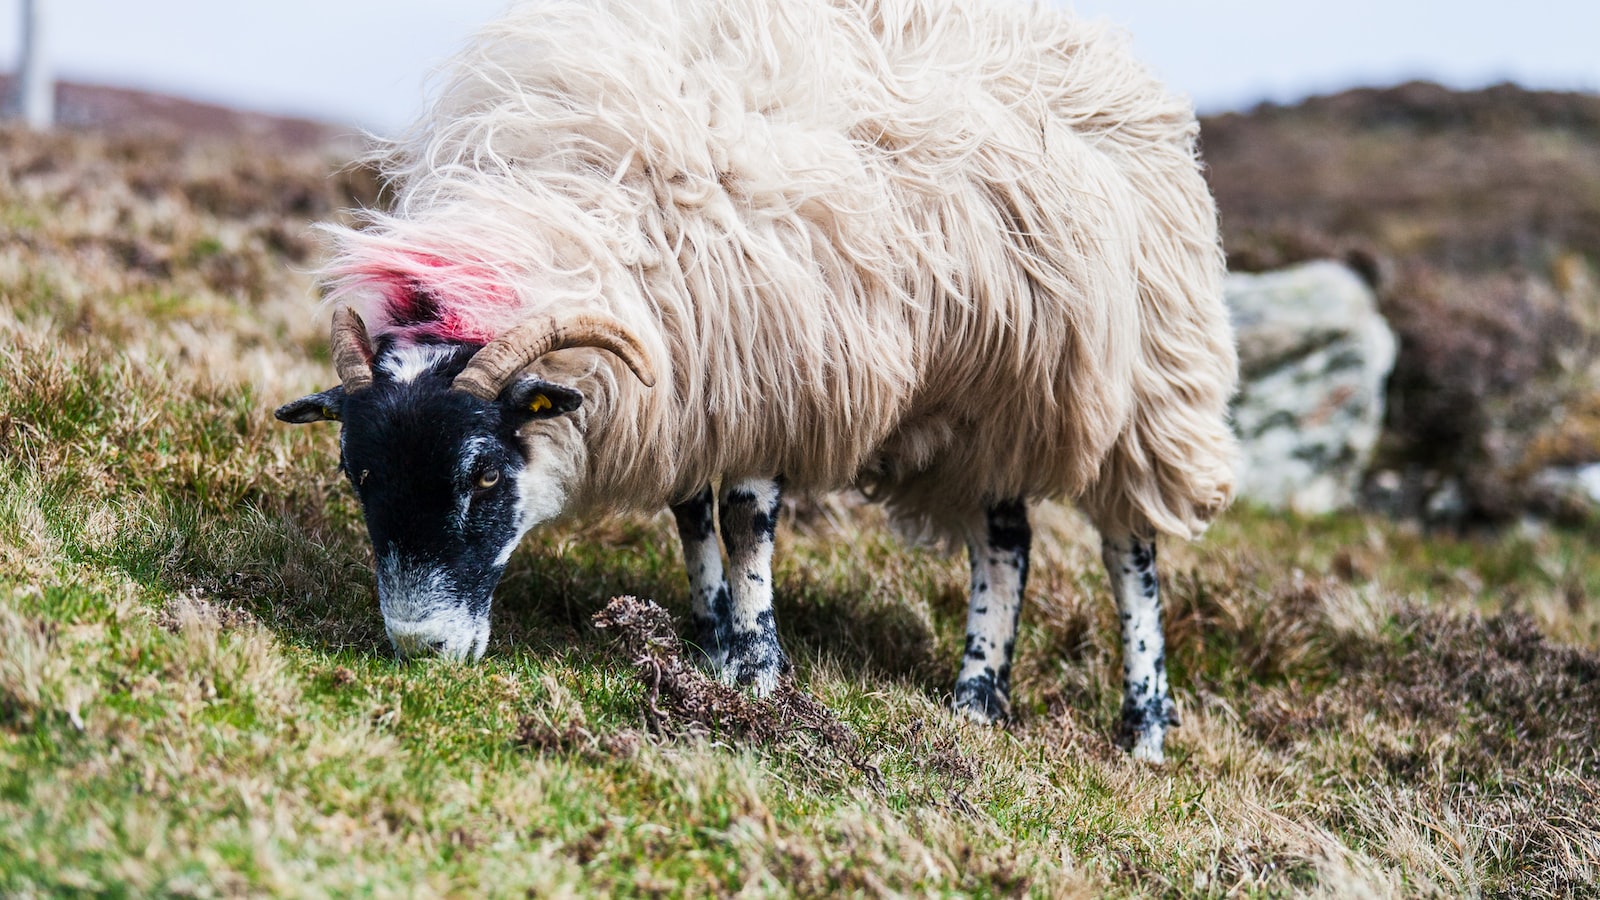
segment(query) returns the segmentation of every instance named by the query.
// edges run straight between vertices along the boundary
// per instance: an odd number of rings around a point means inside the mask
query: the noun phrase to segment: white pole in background
[[[21,0],[21,53],[17,75],[14,81],[11,110],[31,127],[38,129],[50,129],[54,120],[54,79],[50,68],[45,36],[44,13],[45,0]]]

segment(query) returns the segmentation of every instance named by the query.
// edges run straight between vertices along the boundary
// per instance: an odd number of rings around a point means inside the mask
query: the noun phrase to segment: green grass
[[[515,556],[497,596],[490,653],[479,665],[396,664],[384,643],[360,514],[336,472],[333,429],[279,427],[272,406],[327,381],[318,314],[284,261],[265,256],[256,267],[284,279],[224,297],[190,271],[232,251],[176,253],[171,285],[147,291],[142,278],[75,251],[95,217],[7,215],[0,228],[27,231],[30,268],[72,276],[0,283],[0,642],[0,895],[210,895],[815,894],[1284,896],[1302,894],[1572,896],[1592,890],[1600,863],[1600,766],[1592,725],[1600,715],[1599,553],[1583,531],[1443,537],[1360,516],[1303,519],[1238,508],[1200,544],[1163,550],[1172,673],[1183,718],[1163,768],[1134,764],[1110,743],[1119,700],[1115,622],[1091,533],[1062,510],[1044,510],[1015,674],[1018,718],[1004,730],[967,726],[944,710],[965,614],[964,559],[900,543],[871,508],[804,505],[782,524],[776,577],[778,617],[801,684],[852,730],[879,780],[803,733],[757,742],[731,730],[651,735],[633,660],[590,618],[617,594],[652,598],[682,618],[689,600],[669,517],[619,519],[536,533]],[[132,236],[194,249],[222,225],[202,209]],[[215,312],[203,323],[172,312],[191,305]]]

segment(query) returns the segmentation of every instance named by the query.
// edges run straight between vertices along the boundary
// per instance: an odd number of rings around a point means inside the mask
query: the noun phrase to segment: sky
[[[1341,0],[1056,0],[1086,16],[1108,19],[1131,30],[1136,51],[1171,87],[1190,96],[1202,113],[1246,108],[1264,99],[1285,102],[1353,86],[1380,86],[1423,77],[1457,87],[1474,87],[1510,80],[1532,87],[1600,92],[1600,0]],[[38,0],[46,10],[47,41],[60,78],[155,90],[257,110],[302,115],[387,132],[400,128],[420,110],[427,74],[506,4],[506,0]],[[0,70],[13,70],[18,58],[21,0],[0,0]]]

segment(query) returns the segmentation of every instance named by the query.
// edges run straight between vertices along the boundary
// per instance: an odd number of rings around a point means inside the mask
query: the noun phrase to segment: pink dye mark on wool
[[[381,299],[385,331],[400,331],[413,338],[485,343],[493,339],[515,313],[519,299],[500,271],[484,263],[454,261],[429,253],[395,248],[365,247],[358,256],[346,258],[329,272],[335,284],[328,298],[335,300],[358,293],[375,292]]]

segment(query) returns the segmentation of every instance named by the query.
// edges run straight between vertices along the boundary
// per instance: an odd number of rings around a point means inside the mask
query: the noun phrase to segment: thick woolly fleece
[[[1224,418],[1237,367],[1222,297],[1215,208],[1197,167],[1193,113],[1130,58],[1124,38],[1045,6],[969,0],[538,0],[517,5],[447,67],[439,95],[409,134],[377,152],[397,191],[392,211],[368,213],[360,230],[334,229],[338,251],[326,270],[332,297],[353,303],[380,335],[484,341],[535,313],[587,307],[609,311],[635,330],[663,379],[646,390],[606,355],[585,349],[553,354],[543,366],[590,398],[582,426],[550,451],[571,456],[571,510],[660,507],[692,496],[705,485],[780,472],[798,492],[862,484],[907,516],[961,539],[996,498],[1070,497],[1108,534],[1196,534],[1230,499],[1234,445]]]

